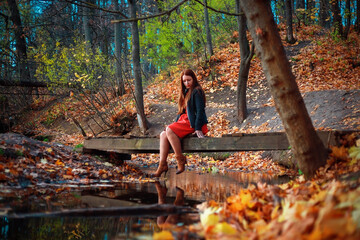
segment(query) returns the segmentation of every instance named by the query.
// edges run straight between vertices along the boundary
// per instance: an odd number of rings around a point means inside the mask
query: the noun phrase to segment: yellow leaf
[[[226,222],[221,222],[223,223],[219,223],[214,227],[213,232],[219,234],[233,235],[237,233],[237,230],[232,226]]]
[[[156,233],[155,231],[153,235],[153,240],[173,240],[174,238],[171,233],[170,231],[163,231]]]
[[[252,199],[251,194],[251,193],[247,191],[248,192],[242,191],[241,194],[241,203],[245,205],[248,205]]]
[[[55,164],[59,166],[64,166],[65,164],[58,159]]]
[[[213,214],[204,214],[206,215],[202,214],[200,216],[200,220],[203,226],[212,226],[216,225],[219,221],[219,216],[217,214],[211,213]]]
[[[271,215],[271,219],[274,219],[278,217],[279,215],[279,211],[280,205],[276,205],[272,211]]]
[[[283,190],[285,190],[289,188],[289,184],[287,183],[285,183],[278,186]]]
[[[352,146],[349,150],[349,155],[351,158],[359,160],[360,158],[360,147]]]

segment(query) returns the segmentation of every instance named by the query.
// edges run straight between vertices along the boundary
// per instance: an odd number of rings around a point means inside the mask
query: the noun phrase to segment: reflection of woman
[[[168,170],[167,159],[170,147],[171,146],[174,151],[178,169],[176,174],[182,173],[185,169],[185,165],[187,162],[186,158],[182,153],[180,140],[189,134],[194,133],[200,138],[203,138],[208,131],[206,123],[208,123],[205,111],[205,94],[196,77],[195,73],[190,69],[186,69],[181,73],[180,84],[180,89],[178,103],[178,114],[175,122],[169,125],[160,135],[160,161],[159,166],[154,176],[159,178],[164,171],[165,175]]]
[[[155,184],[158,195],[158,203],[160,204],[164,204],[166,203],[165,198],[166,200],[167,188],[164,186],[163,186],[157,181]],[[157,224],[160,225],[166,223],[175,224],[177,223],[179,219],[179,215],[177,214],[172,214],[174,215],[164,216],[159,216],[157,219]],[[176,197],[174,203],[175,206],[183,206],[184,204],[184,191],[181,189],[177,187],[176,188],[177,192],[176,193]]]

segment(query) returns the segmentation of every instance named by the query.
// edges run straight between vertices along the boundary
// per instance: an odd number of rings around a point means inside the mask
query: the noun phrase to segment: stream
[[[170,168],[166,178],[161,178],[158,182],[138,183],[123,182],[114,184],[108,183],[100,183],[82,188],[77,185],[69,185],[70,193],[67,198],[52,202],[32,202],[16,204],[17,199],[0,198],[0,239],[104,239],[151,239],[154,232],[159,232],[166,222],[179,226],[190,225],[199,221],[199,216],[196,210],[196,206],[203,202],[211,200],[218,202],[224,202],[229,196],[234,195],[251,184],[255,184],[259,182],[265,182],[269,184],[280,184],[290,181],[289,177],[276,177],[261,173],[230,172],[222,173],[204,173],[193,171],[186,171],[180,175],[175,174],[176,169]],[[194,210],[183,214],[167,214],[163,212],[141,212],[148,206],[152,206],[160,203],[164,206],[183,206]],[[69,213],[64,215],[64,210],[94,209],[107,211],[108,213],[92,212],[82,215]],[[140,211],[131,211],[111,212],[112,208],[121,209],[140,209]],[[6,203],[11,202],[11,214],[6,213]],[[198,239],[198,236],[187,233],[187,239]],[[174,236],[179,240],[185,236]],[[62,213],[59,215],[51,215],[51,213]],[[148,169],[149,173],[155,169]],[[0,191],[7,191],[1,187]]]

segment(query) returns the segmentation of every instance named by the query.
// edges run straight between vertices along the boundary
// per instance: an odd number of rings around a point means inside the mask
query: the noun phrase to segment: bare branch
[[[227,15],[234,16],[240,16],[244,14],[243,12],[238,14],[239,13],[232,13],[219,10],[213,8],[208,5],[206,7],[211,10],[215,12],[220,13]],[[193,0],[196,2],[204,6],[205,6],[204,3],[199,0]]]
[[[0,12],[0,16],[4,17],[6,20],[6,22],[9,18],[10,17]]]
[[[102,12],[107,12],[115,14],[118,14],[127,19],[129,18],[124,14],[122,12],[118,11],[111,10],[99,7],[95,4],[90,3],[86,1],[78,0],[64,0],[64,1],[81,7],[85,7],[94,9],[104,11]]]
[[[111,23],[131,22],[136,21],[149,19],[159,17],[165,15],[169,15],[174,11],[180,6],[190,0],[183,0],[172,8],[168,10],[158,14],[147,16],[135,18],[130,19],[112,20]]]

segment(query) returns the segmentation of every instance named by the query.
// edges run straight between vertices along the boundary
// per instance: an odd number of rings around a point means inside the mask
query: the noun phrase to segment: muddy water
[[[15,218],[11,215],[0,215],[0,239],[143,239],[147,237],[151,237],[154,232],[160,231],[163,223],[171,223],[181,226],[191,224],[199,220],[196,213],[180,215],[148,214],[137,214],[132,216],[127,214],[96,216],[96,214],[77,217],[68,216],[60,217],[49,217],[29,216],[33,212],[40,212],[59,211],[63,209],[106,208],[114,207],[119,208],[133,208],[147,206],[154,204],[172,204],[178,206],[186,206],[195,208],[197,204],[210,200],[225,201],[228,196],[233,195],[253,183],[264,182],[271,184],[277,184],[287,182],[288,178],[271,177],[265,174],[257,173],[229,172],[225,174],[217,173],[204,173],[193,171],[187,171],[179,175],[175,174],[176,169],[170,169],[166,178],[161,178],[156,182],[139,184],[135,183],[122,183],[114,185],[110,183],[97,184],[83,189],[73,185],[69,186],[77,200],[75,205],[72,198],[68,203],[62,199],[61,203],[57,202],[24,205],[11,209],[23,218]],[[1,199],[2,206],[6,206],[7,199]],[[155,169],[145,170],[150,172]],[[197,235],[190,238],[196,239]]]

